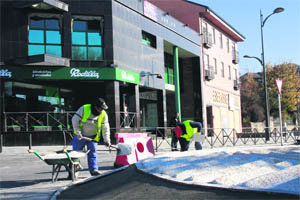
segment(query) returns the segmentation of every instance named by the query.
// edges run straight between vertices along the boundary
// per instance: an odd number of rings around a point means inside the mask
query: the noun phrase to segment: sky
[[[272,146],[254,146],[249,147],[241,146],[200,150],[196,151],[178,152],[161,152],[152,157],[141,160],[136,163],[137,168],[147,173],[152,174],[165,179],[189,184],[193,184],[217,187],[259,191],[276,192],[291,194],[296,194],[300,195],[300,162],[299,158],[300,148],[294,145],[289,145],[281,146],[277,144]]]
[[[291,62],[300,65],[300,0],[190,0],[192,1],[207,6],[234,28],[247,39],[243,42],[238,42],[238,48],[240,61],[239,64],[240,73],[241,75],[248,72],[262,72],[262,65],[255,59],[243,58],[244,55],[254,56],[261,58],[261,48],[260,15],[260,9],[262,12],[264,20],[268,15],[272,13],[275,8],[281,7],[286,9],[282,12],[271,16],[266,22],[263,29],[264,43],[265,63],[273,65],[287,62]]]

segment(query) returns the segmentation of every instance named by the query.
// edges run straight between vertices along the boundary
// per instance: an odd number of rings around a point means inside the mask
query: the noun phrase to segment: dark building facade
[[[141,0],[76,0],[34,0],[30,1],[1,1],[1,67],[0,72],[1,102],[1,130],[4,134],[10,132],[49,131],[71,130],[71,115],[82,105],[90,102],[96,97],[104,97],[109,107],[108,113],[111,127],[113,132],[134,132],[148,130],[152,130],[156,127],[166,127],[168,120],[175,111],[174,62],[179,62],[179,73],[181,104],[189,105],[190,111],[182,115],[198,121],[202,120],[200,60],[200,35],[148,2]]]

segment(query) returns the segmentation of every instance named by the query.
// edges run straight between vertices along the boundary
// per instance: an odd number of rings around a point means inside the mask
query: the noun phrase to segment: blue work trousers
[[[98,170],[97,157],[97,147],[98,143],[97,142],[89,141],[84,139],[78,140],[77,135],[74,135],[74,137],[72,141],[73,150],[83,150],[84,146],[87,145],[87,148],[89,151],[87,159],[88,161],[88,165],[90,173],[91,173],[94,171]]]
[[[181,147],[181,151],[188,151],[191,141],[186,141],[186,139],[184,138],[179,138],[180,145]],[[201,150],[202,148],[202,146],[200,142],[195,142],[195,149],[197,150]]]

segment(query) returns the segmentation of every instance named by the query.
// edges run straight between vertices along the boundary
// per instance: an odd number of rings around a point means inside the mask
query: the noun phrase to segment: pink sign
[[[281,94],[282,87],[282,83],[283,81],[282,80],[278,80],[277,78],[276,83],[278,89],[278,93]]]
[[[144,1],[144,15],[152,19],[152,20],[157,21],[157,8],[152,4],[147,1]]]

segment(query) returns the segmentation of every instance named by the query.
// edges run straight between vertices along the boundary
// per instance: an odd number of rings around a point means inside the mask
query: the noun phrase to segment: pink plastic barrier
[[[114,165],[115,167],[119,167],[132,164],[137,162],[138,161],[149,157],[153,157],[155,153],[154,152],[154,148],[151,137],[148,137],[146,133],[115,133],[115,137],[119,143],[123,143],[127,144],[131,146],[131,153],[128,155],[122,155],[121,156],[122,152],[118,153]]]

